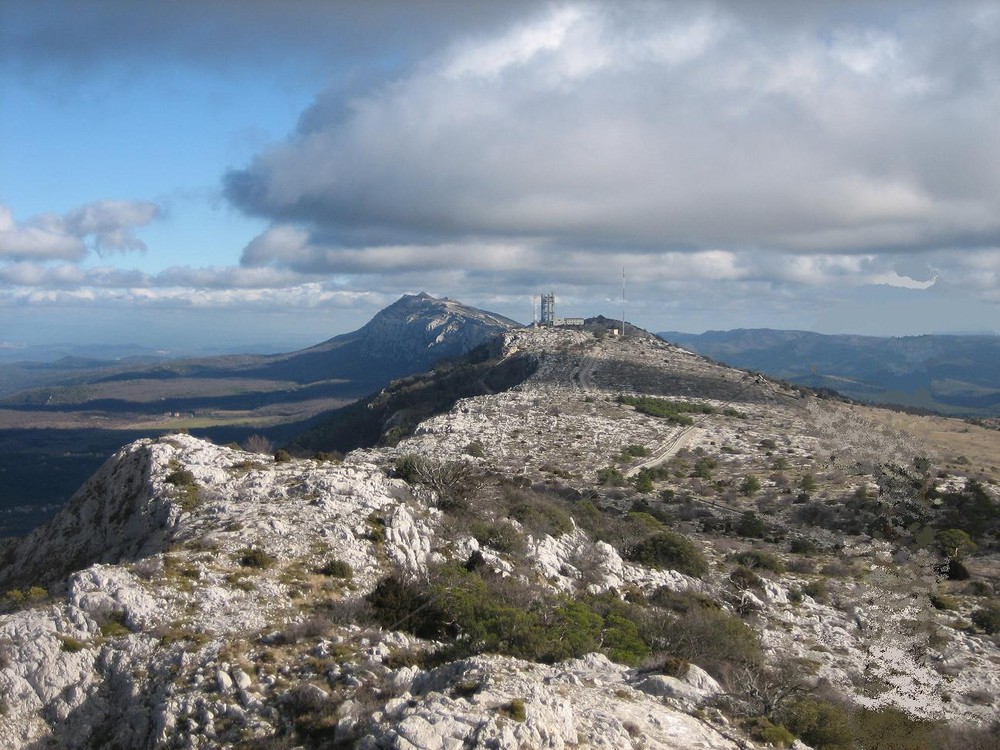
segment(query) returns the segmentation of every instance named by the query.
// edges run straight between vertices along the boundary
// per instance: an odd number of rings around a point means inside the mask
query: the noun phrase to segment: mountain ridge
[[[581,330],[517,329],[502,334],[499,357],[530,356],[537,366],[505,390],[466,397],[420,423],[395,445],[352,451],[342,462],[250,453],[181,434],[142,440],[121,448],[47,527],[7,552],[0,578],[18,590],[3,600],[0,732],[17,748],[81,746],[263,748],[353,746],[369,748],[570,746],[726,750],[800,738],[823,748],[807,718],[819,712],[853,739],[891,723],[896,738],[921,736],[942,749],[973,738],[986,748],[1000,684],[988,613],[1000,580],[1000,478],[975,454],[958,461],[958,437],[937,442],[887,425],[877,410],[831,401],[719,364],[654,338],[597,336]],[[997,435],[970,426],[963,439],[993,439],[987,454],[997,455]],[[939,539],[966,550],[953,564]],[[956,565],[970,578],[948,578]]]
[[[1000,337],[985,335],[928,334],[919,336],[889,337],[820,334],[811,332],[770,329],[736,329],[693,334],[665,331],[658,334],[712,358],[739,367],[750,369],[814,388],[830,388],[848,397],[866,402],[891,404],[961,416],[996,416],[1000,409]]]

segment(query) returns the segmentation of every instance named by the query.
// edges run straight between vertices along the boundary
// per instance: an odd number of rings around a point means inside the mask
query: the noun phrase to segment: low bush
[[[742,494],[747,497],[752,497],[760,491],[761,487],[761,482],[755,475],[747,475],[741,483],[739,488],[741,493]]]
[[[746,511],[741,516],[734,528],[735,533],[740,536],[746,538],[763,538],[766,533],[766,526],[763,520],[759,518],[755,512],[751,511]]]
[[[624,486],[626,482],[623,473],[616,467],[605,467],[597,471],[597,480],[600,485],[607,486]]]
[[[695,606],[683,613],[672,616],[650,616],[643,624],[642,633],[645,641],[657,652],[663,652],[699,665],[718,678],[722,678],[730,666],[757,663],[763,660],[763,652],[759,635],[738,617],[722,610]]]
[[[756,573],[743,566],[737,566],[730,574],[729,579],[736,589],[741,590],[746,590],[751,588],[760,589],[764,586],[762,580]]]
[[[238,552],[237,562],[243,567],[265,569],[270,567],[275,563],[275,558],[262,549],[256,548],[246,548]]]
[[[503,713],[516,722],[524,722],[526,719],[526,707],[523,699],[515,698],[510,701],[503,709]]]
[[[818,602],[823,603],[828,599],[829,591],[827,584],[822,578],[805,584],[802,588],[802,593],[809,596]]]
[[[167,475],[166,482],[176,487],[180,488],[193,486],[197,486],[197,482],[195,476],[190,470],[183,468],[176,468]]]
[[[124,611],[115,610],[110,612],[104,617],[100,623],[100,631],[102,636],[108,638],[118,637],[127,635],[131,632],[126,624]]]
[[[317,569],[317,572],[323,575],[343,579],[349,579],[353,578],[353,567],[348,563],[339,559],[331,559]]]
[[[620,456],[620,461],[624,463],[629,461],[633,458],[650,456],[651,452],[647,447],[640,444],[629,444],[622,448]]]
[[[622,395],[617,398],[618,403],[632,406],[639,412],[645,414],[662,418],[672,423],[682,425],[693,425],[693,419],[687,414],[716,414],[716,409],[709,405],[690,402],[676,401],[646,396],[628,396]]]
[[[792,539],[790,543],[790,552],[797,554],[808,556],[815,554],[818,550],[818,546],[814,540],[800,537]]]
[[[986,633],[992,635],[1000,632],[1000,602],[992,601],[985,606],[976,610],[971,613],[970,618],[975,625]]]
[[[523,552],[526,548],[526,542],[522,533],[509,523],[505,522],[495,522],[473,521],[470,527],[470,533],[481,545],[489,547],[499,552],[507,554],[517,554]]]
[[[425,462],[421,457],[413,454],[408,454],[401,457],[396,460],[392,472],[395,477],[401,479],[410,484],[414,484],[418,482]]]
[[[434,570],[430,583],[419,583],[392,576],[382,580],[367,598],[372,607],[376,622],[389,629],[404,629],[420,637],[447,641],[450,645],[442,652],[452,659],[484,652],[500,653],[547,663],[552,663],[598,651],[621,663],[635,665],[651,653],[640,633],[635,609],[613,597],[588,597],[584,599],[544,596],[524,583],[467,570],[461,566],[450,565]]]
[[[739,564],[751,569],[756,569],[765,570],[780,574],[785,571],[785,566],[781,559],[774,554],[763,550],[750,550],[735,554],[732,559]]]
[[[569,513],[562,504],[539,495],[533,494],[529,496],[519,492],[508,490],[503,495],[508,504],[508,516],[521,524],[525,531],[537,536],[546,535],[557,537],[570,532],[573,528],[573,522]]]
[[[818,698],[809,697],[797,701],[786,707],[779,714],[777,719],[804,742],[816,750],[855,750],[854,735],[849,711],[841,704]]]
[[[721,609],[720,603],[716,600],[705,594],[695,591],[676,591],[665,586],[657,589],[647,597],[647,602],[651,605],[679,613],[685,613],[694,609],[711,609],[716,610]]]
[[[669,531],[662,531],[636,544],[628,554],[628,560],[656,568],[671,569],[695,577],[700,577],[708,573],[708,563],[704,555],[692,541],[682,535]]]
[[[953,611],[958,609],[958,602],[954,597],[941,593],[935,593],[930,596],[930,602],[935,609],[947,611]]]

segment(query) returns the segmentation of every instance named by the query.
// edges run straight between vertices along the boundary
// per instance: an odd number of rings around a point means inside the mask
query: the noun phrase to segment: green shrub
[[[691,540],[679,534],[669,531],[662,531],[642,541],[633,547],[628,556],[629,560],[655,568],[670,569],[695,577],[700,577],[708,572],[708,563],[703,554]]]
[[[707,595],[696,591],[676,591],[664,586],[659,588],[647,597],[647,602],[651,605],[680,613],[685,613],[693,609],[712,609],[719,610],[721,606],[719,602]]]
[[[237,561],[243,567],[264,569],[271,567],[274,563],[276,559],[260,548],[246,548],[236,553],[238,554]]]
[[[818,545],[812,539],[804,538],[796,538],[791,540],[790,545],[790,552],[807,556],[815,554],[818,550]]]
[[[779,712],[777,719],[804,742],[817,750],[855,750],[854,735],[851,724],[851,715],[842,705],[825,700],[809,697],[792,703]]]
[[[478,458],[483,458],[485,455],[485,449],[483,443],[478,440],[474,440],[466,445],[464,451],[468,455]]]
[[[625,483],[625,478],[621,471],[616,467],[605,467],[597,471],[597,480],[599,484],[606,486],[623,486]]]
[[[695,607],[675,616],[652,616],[643,623],[643,638],[655,651],[668,653],[698,665],[720,678],[725,674],[729,666],[761,663],[764,656],[759,635],[738,617],[722,610],[703,607]]]
[[[470,528],[470,534],[482,545],[487,546],[501,553],[512,554],[523,552],[526,547],[526,543],[522,533],[509,523],[503,522],[494,522],[472,521]]]
[[[958,609],[958,602],[954,597],[941,593],[935,593],[930,596],[930,602],[935,609],[947,611],[953,611]]]
[[[644,493],[648,493],[653,492],[655,488],[652,477],[647,471],[640,471],[632,480],[633,485],[637,492]]]
[[[802,476],[799,482],[799,487],[803,492],[810,493],[816,489],[817,485],[816,479],[812,473],[808,472]]]
[[[761,589],[763,585],[761,578],[751,570],[742,566],[737,566],[730,574],[729,579],[737,589],[744,590],[752,588]]]
[[[687,414],[693,413],[700,414],[713,414],[717,411],[709,405],[690,402],[674,401],[646,396],[628,396],[622,395],[617,398],[618,403],[633,406],[637,412],[662,418],[672,423],[682,425],[690,425],[694,422]]]
[[[987,634],[993,634],[1000,633],[1000,602],[992,601],[985,606],[972,612],[970,617],[973,623]]]
[[[745,477],[739,487],[741,494],[748,497],[752,497],[760,491],[761,487],[761,482],[757,477],[751,474]]]
[[[366,524],[368,528],[367,539],[374,544],[381,544],[385,542],[386,538],[386,521],[384,517],[380,515],[375,511],[372,511],[366,519]]]
[[[705,457],[700,457],[695,463],[692,475],[694,477],[703,479],[707,481],[712,479],[712,470],[716,468],[717,462],[711,458]]]
[[[535,535],[547,535],[558,537],[573,530],[573,522],[569,513],[560,505],[542,496],[534,496],[528,497],[520,493],[506,492],[505,496],[510,504],[508,512],[509,517],[519,522],[526,531]]]
[[[414,484],[418,482],[424,467],[425,462],[422,457],[412,454],[407,454],[397,459],[394,464],[393,473],[395,477],[403,480],[410,484]]]
[[[785,566],[781,559],[772,553],[762,550],[751,550],[742,552],[733,556],[734,561],[750,569],[758,569],[767,570],[779,574],[785,572]]]
[[[177,468],[167,475],[166,482],[176,487],[183,487],[196,486],[197,482],[195,476],[190,470],[183,468]]]
[[[326,576],[348,580],[353,578],[353,567],[348,563],[339,559],[331,559],[318,569],[319,573]]]
[[[396,576],[388,576],[380,581],[366,599],[371,604],[374,617],[378,623],[388,630],[402,629],[419,637],[431,639],[439,637],[442,633],[446,619],[446,615],[433,597],[428,587]]]
[[[61,642],[61,650],[68,653],[76,653],[86,648],[87,644],[73,637],[65,635],[59,635],[58,637]]]
[[[604,617],[604,629],[602,635],[602,644],[604,652],[612,661],[634,667],[640,663],[651,654],[651,650],[640,635],[638,624],[634,621],[620,614],[612,612]]]
[[[449,659],[485,652],[508,654],[520,658],[551,663],[599,651],[622,663],[635,665],[650,653],[628,606],[615,598],[614,602],[598,598],[575,599],[541,596],[526,584],[490,576],[485,578],[460,566],[448,565],[434,571],[429,585],[411,582],[392,576],[382,580],[367,598],[377,622],[389,629],[403,629],[424,638],[449,640],[451,644],[445,650]]]
[[[115,610],[109,613],[100,625],[101,636],[110,638],[128,635],[131,632],[126,625],[124,612]]]
[[[792,746],[797,738],[783,725],[773,723],[765,717],[758,717],[749,721],[744,727],[751,738],[772,747],[787,748]]]
[[[825,602],[829,596],[829,592],[827,584],[824,580],[819,579],[810,582],[802,587],[802,592],[818,602]]]
[[[286,450],[280,448],[274,455],[274,459],[276,463],[292,462],[293,456]]]
[[[764,521],[758,517],[756,513],[752,511],[746,511],[741,516],[734,529],[737,535],[746,538],[763,538],[766,533],[766,527]]]
[[[511,702],[504,707],[503,713],[513,720],[519,722],[524,722],[526,719],[526,707],[523,699],[516,698],[509,701]]]
[[[961,561],[968,555],[973,554],[978,549],[978,545],[974,542],[966,531],[952,528],[936,533],[935,543],[939,551],[945,556],[952,560]]]
[[[651,452],[648,448],[640,444],[630,444],[622,448],[620,456],[622,462],[627,462],[633,458],[650,456]]]
[[[855,740],[863,750],[937,750],[940,746],[937,734],[939,726],[936,722],[916,718],[903,710],[887,706],[877,709],[861,709],[854,712],[853,725]]]

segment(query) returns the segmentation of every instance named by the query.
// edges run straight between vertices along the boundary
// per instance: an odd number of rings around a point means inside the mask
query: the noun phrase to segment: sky
[[[765,327],[879,335],[1000,331],[1000,2],[758,0],[754,2],[536,2],[229,0],[142,3],[129,0],[6,0],[0,4],[0,348],[59,342],[135,343],[156,348],[292,350],[353,329],[406,292],[448,296],[530,323],[534,296],[554,290],[557,316],[620,315],[624,269],[628,319],[652,331]]]

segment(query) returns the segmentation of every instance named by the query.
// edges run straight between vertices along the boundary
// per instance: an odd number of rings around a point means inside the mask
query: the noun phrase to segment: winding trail
[[[661,463],[684,447],[693,436],[698,426],[697,422],[684,428],[673,435],[656,449],[649,457],[635,466],[630,468],[623,473],[626,478],[630,478],[636,475],[644,468],[650,468]]]

